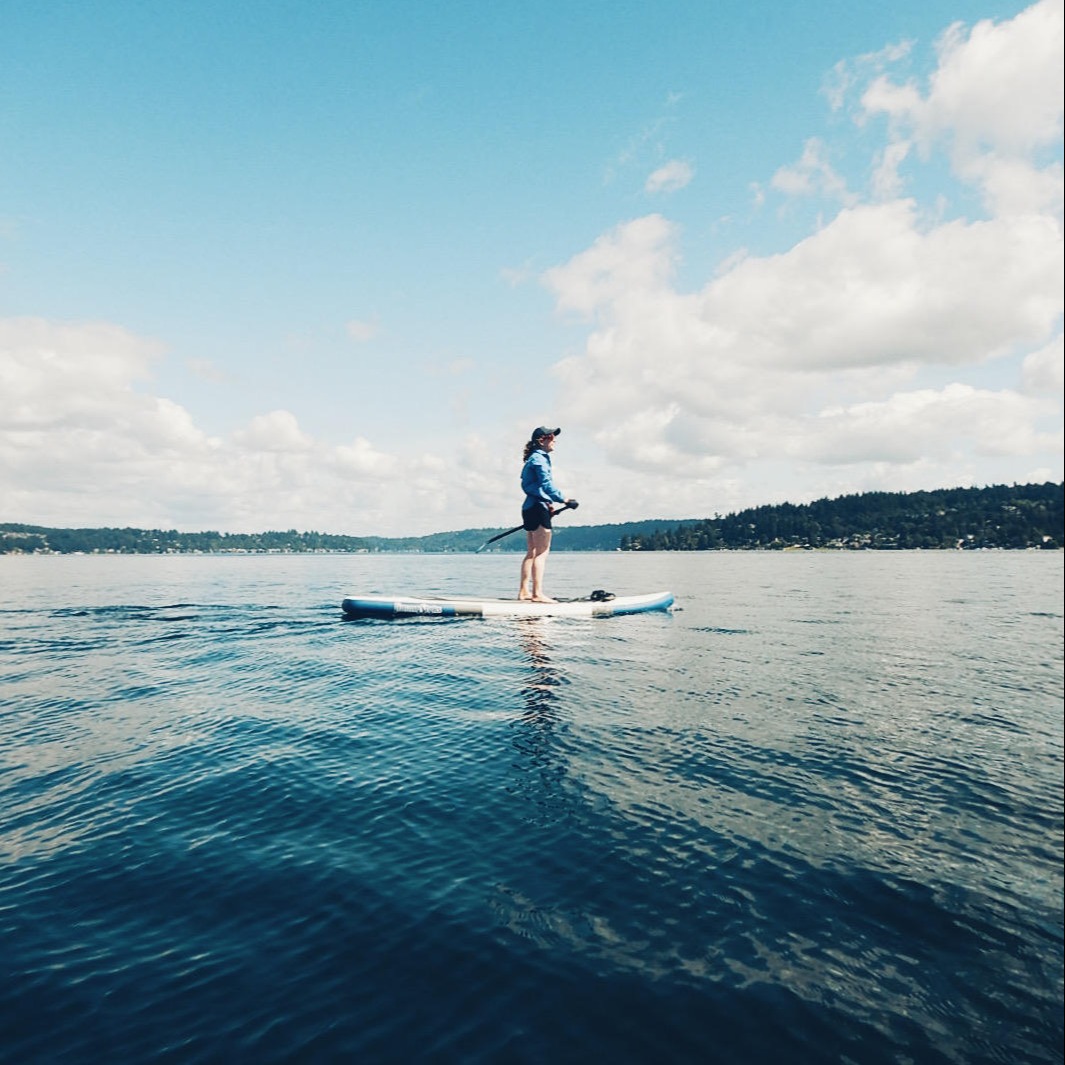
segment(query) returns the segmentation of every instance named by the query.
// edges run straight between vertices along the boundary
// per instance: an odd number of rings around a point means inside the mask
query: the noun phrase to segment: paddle
[[[516,532],[524,528],[522,524],[494,536],[487,541],[477,550],[479,552],[491,544]],[[558,509],[552,512],[552,516],[556,515],[568,509],[577,509],[579,504],[575,501],[569,501]]]

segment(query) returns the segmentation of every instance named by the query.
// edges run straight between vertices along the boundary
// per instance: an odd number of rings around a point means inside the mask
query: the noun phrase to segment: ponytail
[[[534,451],[538,449],[537,441],[531,440],[525,444],[523,456],[523,463],[528,461],[529,458]]]

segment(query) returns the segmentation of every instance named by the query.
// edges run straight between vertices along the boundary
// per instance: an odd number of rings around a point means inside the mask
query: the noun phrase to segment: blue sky
[[[555,471],[588,523],[722,514],[740,507],[877,489],[905,490],[1062,478],[1062,3],[943,2],[849,3],[570,2],[71,3],[7,0],[0,11],[0,505],[3,520],[60,525],[122,524],[236,531],[283,527],[390,536],[513,523],[521,446],[534,424],[562,424]]]

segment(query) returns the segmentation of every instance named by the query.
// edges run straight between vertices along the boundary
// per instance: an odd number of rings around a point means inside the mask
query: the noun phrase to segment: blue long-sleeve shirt
[[[550,454],[537,448],[530,456],[523,466],[521,476],[521,485],[526,497],[522,510],[539,503],[565,503],[565,498],[553,483]]]

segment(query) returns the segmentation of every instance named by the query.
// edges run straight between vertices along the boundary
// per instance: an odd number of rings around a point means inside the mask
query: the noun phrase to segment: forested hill
[[[1060,548],[1065,544],[1065,485],[1049,483],[1040,485],[1002,486],[909,493],[870,492],[800,505],[785,504],[748,509],[728,516],[677,525],[645,536],[624,536],[620,545],[623,550],[689,550],[819,548],[852,549],[999,549]]]
[[[734,550],[815,548],[838,549],[1060,549],[1065,543],[1065,485],[1048,483],[1040,485],[1002,486],[909,493],[872,492],[796,505],[787,503],[744,510],[724,517],[687,521],[658,520],[599,526],[571,526],[561,516],[556,523],[555,550]],[[470,552],[481,548],[500,528],[475,529],[406,538],[363,537],[297,531],[238,534],[211,532],[187,533],[126,528],[63,529],[21,524],[0,524],[0,553],[235,553],[384,552]],[[490,546],[489,551],[524,551],[524,536],[519,532]]]

